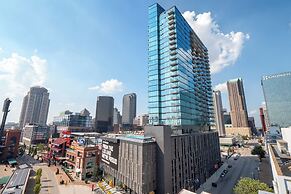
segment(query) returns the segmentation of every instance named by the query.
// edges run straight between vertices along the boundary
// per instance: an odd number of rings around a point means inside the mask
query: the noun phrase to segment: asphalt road
[[[229,159],[228,163],[233,166],[229,170],[225,177],[221,178],[220,177],[218,183],[217,181],[217,186],[216,188],[212,187],[211,190],[207,191],[213,194],[231,194],[233,193],[233,189],[238,180],[242,177],[258,178],[258,173],[257,168],[259,165],[259,161],[257,157],[255,156],[240,156],[238,160],[234,160],[233,157]]]

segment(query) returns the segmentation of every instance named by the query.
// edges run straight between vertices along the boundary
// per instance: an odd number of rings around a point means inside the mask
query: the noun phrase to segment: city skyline
[[[46,87],[50,93],[51,103],[48,122],[61,111],[69,109],[75,112],[85,107],[93,113],[95,109],[95,100],[98,95],[112,95],[115,99],[116,105],[121,111],[122,97],[124,93],[136,92],[139,99],[137,106],[137,114],[147,113],[146,81],[147,57],[146,29],[147,7],[156,2],[154,1],[128,3],[104,4],[100,2],[81,4],[77,2],[52,2],[51,7],[46,3],[38,3],[29,1],[24,4],[19,2],[6,2],[0,9],[0,22],[4,25],[0,33],[0,41],[1,93],[0,97],[3,101],[6,97],[12,98],[11,111],[7,121],[18,121],[21,108],[21,101],[29,87],[39,85]],[[214,39],[224,42],[228,49],[233,48],[236,53],[230,53],[231,57],[223,58],[223,63],[218,60],[209,61],[212,64],[231,64],[212,75],[213,88],[222,90],[223,107],[229,109],[224,84],[227,80],[237,77],[242,77],[244,81],[247,102],[250,116],[259,117],[259,107],[264,100],[260,83],[261,76],[276,73],[289,71],[287,53],[290,48],[291,18],[286,17],[291,4],[287,3],[271,4],[266,5],[259,1],[255,3],[246,2],[241,6],[228,2],[229,10],[226,14],[222,12],[221,5],[214,3],[195,1],[188,3],[184,1],[174,2],[176,1],[162,2],[158,1],[162,6],[169,7],[176,5],[188,20],[195,15],[196,19],[193,23],[194,27],[198,25],[197,20],[206,25],[202,30],[216,29],[223,33],[224,37],[211,34]],[[205,41],[211,56],[217,56],[212,43],[204,40],[206,36],[201,36],[202,41]],[[225,36],[230,35],[232,30],[239,43],[230,42]],[[276,40],[265,39],[274,32],[281,34]],[[121,20],[115,21],[117,10],[121,10],[126,13],[120,15]],[[21,16],[23,22],[15,24],[13,16]],[[280,45],[280,59],[272,57],[279,53],[275,49],[276,45]],[[118,37],[106,42],[104,40],[113,36],[117,30],[119,33]],[[37,12],[38,18],[26,11],[34,8]],[[105,12],[109,8],[113,9],[112,16]],[[58,12],[57,6],[64,8],[64,12]],[[130,77],[127,72],[128,68],[133,69]],[[75,28],[81,29],[77,32],[67,30]],[[254,57],[253,53],[258,50],[263,50]],[[112,54],[113,47],[120,51]],[[126,52],[131,52],[130,58],[126,57]],[[20,8],[16,8],[15,3],[21,4]],[[269,23],[273,23],[273,28],[269,29]],[[63,19],[56,22],[59,16]],[[269,49],[267,45],[275,45]],[[259,5],[263,10],[257,10]],[[23,79],[26,75],[30,79]],[[131,22],[122,23],[122,20]],[[267,23],[261,22],[261,20],[268,21]],[[67,87],[70,83],[73,87]],[[275,14],[264,14],[271,12]],[[125,28],[120,29],[124,24]],[[133,13],[136,18],[132,18]],[[198,30],[198,35],[202,31]],[[141,36],[142,41],[138,41]]]

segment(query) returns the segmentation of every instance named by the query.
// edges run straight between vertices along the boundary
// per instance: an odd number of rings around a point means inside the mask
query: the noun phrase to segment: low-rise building
[[[26,124],[23,130],[23,137],[22,141],[27,145],[35,145],[40,143],[44,143],[45,145],[48,141],[49,137],[49,129],[47,126],[43,126],[32,124]]]
[[[129,135],[116,135],[112,134],[107,136],[102,137],[102,147],[101,168],[103,168],[107,176],[112,180],[115,185],[117,185],[121,183],[124,184],[134,193],[140,194],[149,193],[156,189],[156,145],[154,139],[150,137],[146,137],[139,135],[127,134]]]
[[[93,176],[94,170],[96,170],[99,164],[100,159],[101,147],[97,144],[93,143],[89,140],[85,138],[78,138],[77,142],[74,140],[69,148],[66,149],[66,155],[65,166],[72,171],[75,175],[77,177],[80,179],[84,180]]]
[[[3,133],[3,145],[0,145],[0,161],[3,161],[12,158],[16,158],[18,154],[18,149],[20,140],[21,132],[20,130],[16,129],[5,129]]]
[[[146,126],[143,135],[129,134],[112,134],[102,137],[102,153],[101,166],[104,170],[106,175],[113,181],[115,185],[124,184],[130,189],[132,193],[140,194],[144,194],[152,192],[159,194],[167,193],[172,194],[177,193],[187,186],[193,190],[197,189],[203,183],[215,172],[221,162],[219,146],[218,133],[210,131],[206,132],[173,133],[172,129],[168,126]]]
[[[285,144],[287,142],[283,142],[279,141],[278,144],[268,144],[268,150],[273,177],[273,185],[275,194],[287,194],[291,193],[291,159],[290,155],[280,151],[281,148],[278,147],[283,146],[281,143]]]

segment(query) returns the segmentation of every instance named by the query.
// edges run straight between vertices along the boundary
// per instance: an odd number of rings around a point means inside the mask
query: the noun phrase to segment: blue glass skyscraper
[[[208,53],[207,49],[184,18],[180,12],[175,6],[166,11],[157,3],[149,7],[148,14],[148,93],[149,123],[152,125],[164,125],[188,127],[202,129],[209,125],[210,119],[212,115],[212,93]]]
[[[269,120],[269,124],[274,126],[287,127],[291,126],[291,72],[287,72],[283,73],[277,74],[265,76],[264,75],[261,82],[264,94],[267,110]]]

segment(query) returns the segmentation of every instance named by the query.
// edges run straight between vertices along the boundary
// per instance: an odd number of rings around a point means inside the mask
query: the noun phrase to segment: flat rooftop
[[[270,149],[272,160],[274,161],[276,170],[278,175],[285,176],[291,176],[291,157],[285,154],[282,154],[278,148],[276,144],[269,144],[270,147],[271,145]]]
[[[154,138],[153,137],[143,136],[145,135],[129,134],[109,134],[107,135],[102,137],[102,138],[107,139],[113,139],[117,140],[117,139],[121,140],[134,142],[139,143],[150,143],[155,142]]]
[[[19,169],[15,170],[11,177],[10,178],[3,191],[3,194],[20,194],[24,193],[26,186],[27,181],[31,170],[30,168],[25,168],[23,169]]]

